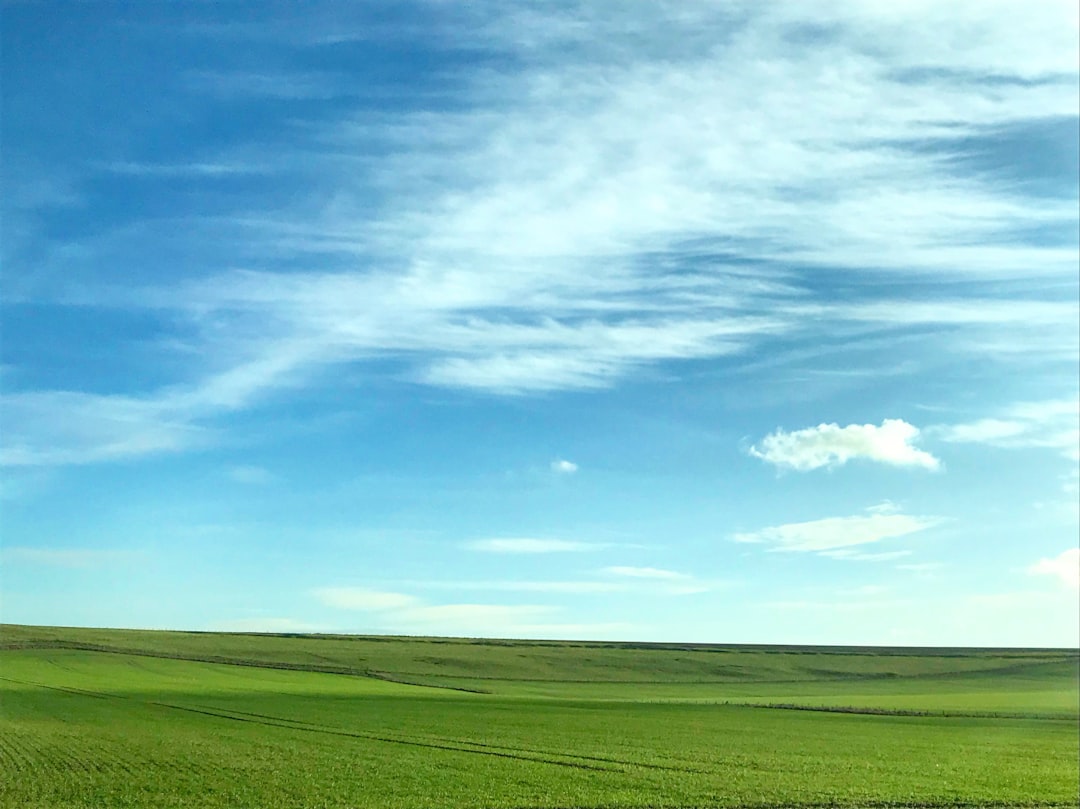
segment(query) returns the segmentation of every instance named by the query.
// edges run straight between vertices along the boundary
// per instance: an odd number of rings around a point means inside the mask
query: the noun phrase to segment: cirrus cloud
[[[901,537],[921,531],[940,523],[937,517],[908,515],[871,510],[866,514],[822,519],[767,527],[753,532],[735,534],[732,538],[736,542],[765,544],[770,546],[769,550],[789,552],[811,552],[842,559],[861,560],[881,560],[894,558],[906,552],[896,551],[874,554],[864,554],[850,550],[855,547]]]
[[[324,605],[341,609],[371,611],[396,610],[412,607],[418,604],[418,600],[414,597],[406,594],[374,590],[357,587],[325,587],[314,590],[314,595]]]
[[[313,590],[311,594],[326,607],[360,613],[380,632],[395,634],[418,634],[449,636],[550,637],[554,635],[602,635],[627,629],[629,625],[618,623],[567,623],[556,620],[566,611],[563,606],[543,604],[441,603],[432,603],[405,593],[376,590],[360,587],[324,587]],[[249,625],[262,627],[274,624],[263,621]]]
[[[181,375],[127,388],[87,392],[74,380],[3,396],[6,443],[0,463],[44,466],[97,462],[189,450],[217,440],[216,421],[296,385],[319,385],[328,366],[402,364],[394,379],[472,392],[519,396],[605,388],[685,362],[743,357],[775,338],[863,340],[866,326],[938,334],[943,350],[1022,359],[1075,358],[1076,303],[1041,289],[1003,300],[996,283],[1043,277],[1074,284],[1076,257],[1072,238],[1034,241],[1024,234],[1072,232],[1077,196],[1065,170],[1057,194],[1032,196],[1010,177],[971,162],[1013,132],[1048,132],[1056,144],[1075,118],[1076,13],[1071,3],[1032,3],[1020,16],[997,4],[771,4],[660,4],[611,9],[588,5],[500,6],[448,16],[454,36],[423,41],[438,58],[476,45],[519,70],[434,70],[444,104],[390,105],[374,115],[335,74],[307,70],[237,71],[233,65],[178,66],[176,105],[273,99],[280,112],[261,133],[183,151],[164,164],[145,163],[138,148],[85,177],[17,169],[7,193],[24,224],[5,240],[50,257],[20,294],[37,303],[163,313],[196,359]],[[286,203],[269,205],[264,193],[240,194],[218,214],[180,206],[175,218],[144,218],[119,229],[85,221],[80,240],[45,239],[43,206],[76,202],[95,211],[100,173],[138,179],[151,195],[168,194],[177,179],[207,184],[264,171],[271,165]],[[819,293],[814,277],[824,267],[845,269],[860,295],[839,302]],[[902,296],[873,280],[881,269],[900,276]],[[159,263],[194,246],[208,251],[165,268]],[[264,23],[273,29],[307,29],[276,14]],[[961,295],[943,301],[937,280],[956,282]],[[326,38],[297,36],[295,48],[320,47]],[[930,457],[912,450],[907,465],[934,466]],[[133,266],[160,268],[132,285]],[[402,87],[368,88],[400,100]],[[195,121],[204,107],[175,107]],[[317,113],[308,121],[290,99]]]
[[[598,544],[556,539],[530,538],[491,538],[472,541],[465,543],[464,547],[469,550],[494,553],[529,554],[568,552],[581,552],[599,549]]]
[[[1080,397],[1074,396],[1064,398],[1014,404],[999,414],[965,423],[933,426],[927,430],[948,443],[976,443],[1002,448],[1045,448],[1055,450],[1073,461],[1080,460],[1080,430],[1076,427],[1080,416]]]
[[[603,572],[617,576],[646,579],[653,579],[674,580],[690,578],[686,575],[675,571],[650,567],[618,566],[610,566],[605,568]]]

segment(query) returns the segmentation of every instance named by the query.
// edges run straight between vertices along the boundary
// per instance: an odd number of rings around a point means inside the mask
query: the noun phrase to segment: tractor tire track
[[[414,738],[397,738],[383,735],[300,724],[294,720],[268,719],[238,715],[217,710],[211,710],[160,702],[151,701],[144,704],[233,721],[297,731],[321,734],[448,751],[468,753],[588,770],[612,772],[626,772],[623,769],[597,766],[492,750],[478,750],[458,744],[428,742]]]
[[[145,705],[203,715],[226,720],[254,724],[291,730],[402,745],[510,759],[570,768],[606,772],[626,772],[623,768],[594,765],[578,762],[564,761],[519,753],[476,749],[460,744],[428,742],[419,739],[397,738],[376,734],[327,728],[311,725],[298,724],[295,720],[236,715],[220,711],[155,701],[140,701],[130,697],[61,686],[53,686],[10,678],[0,678],[7,681],[98,699],[114,699],[132,701]]]
[[[472,752],[483,752],[487,750],[503,751],[525,755],[541,757],[548,761],[550,757],[573,759],[604,764],[698,774],[709,774],[711,771],[596,755],[571,753],[503,744],[488,743],[453,737],[424,735],[393,737],[412,742],[419,741],[441,745],[462,745],[481,749]],[[339,732],[339,729],[302,720],[230,709],[205,708],[207,706],[198,706],[213,711],[220,711],[272,721],[293,724],[299,730],[310,729],[316,731]]]
[[[237,721],[245,721],[268,726],[307,732],[341,736],[381,742],[514,759],[596,771],[626,772],[626,768],[640,768],[692,774],[709,774],[710,770],[584,754],[563,753],[555,751],[486,743],[451,737],[398,737],[332,728],[297,719],[225,709],[185,706],[155,701],[140,701],[124,695],[111,694],[64,686],[54,686],[0,677],[5,680],[91,698],[128,700],[150,705]]]

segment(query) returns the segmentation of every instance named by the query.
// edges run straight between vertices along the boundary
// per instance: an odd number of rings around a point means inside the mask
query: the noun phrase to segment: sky
[[[1028,2],[423,2],[6,3],[0,13],[3,109],[0,619],[9,623],[213,630],[747,643],[1077,647],[1080,643],[1080,54],[1075,0]]]

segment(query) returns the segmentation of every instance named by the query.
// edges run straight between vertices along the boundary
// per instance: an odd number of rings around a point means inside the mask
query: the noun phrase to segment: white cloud
[[[655,595],[683,595],[712,591],[728,585],[721,581],[703,581],[687,575],[647,568],[609,568],[602,571],[619,579],[515,580],[414,580],[406,582],[410,587],[427,590],[521,592],[579,594],[587,595],[617,593],[629,593]],[[620,573],[616,570],[634,570],[638,573]]]
[[[265,355],[248,356],[237,362],[234,356],[226,369],[211,375],[193,385],[169,387],[143,397],[54,390],[5,394],[0,399],[6,436],[0,451],[0,466],[43,466],[85,464],[187,450],[207,445],[215,439],[213,431],[199,424],[210,416],[245,408],[270,388],[286,385],[295,379],[296,368],[310,355],[311,347],[301,342],[267,344]]]
[[[617,566],[612,566],[604,568],[603,572],[618,576],[648,579],[675,580],[685,579],[690,578],[685,574],[679,573],[674,571],[649,567]]]
[[[311,136],[267,155],[183,156],[170,165],[118,164],[113,169],[166,178],[175,170],[208,178],[271,163],[299,171],[294,206],[268,216],[257,199],[228,217],[143,223],[76,245],[53,245],[58,267],[39,276],[83,281],[72,260],[107,266],[118,243],[157,259],[162,237],[215,245],[212,266],[255,267],[150,290],[100,289],[102,299],[168,311],[200,359],[183,379],[133,398],[51,390],[5,397],[5,464],[83,463],[188,449],[214,437],[204,426],[225,412],[254,406],[270,391],[311,380],[326,366],[392,358],[407,380],[498,395],[608,387],[666,361],[735,357],[775,337],[860,341],[869,327],[934,329],[941,349],[1022,358],[1075,355],[1076,306],[1055,291],[1002,301],[989,282],[1046,278],[1075,283],[1076,249],[1002,236],[1065,227],[1075,221],[1075,199],[1031,198],[989,173],[957,170],[974,142],[1021,124],[1075,116],[1076,12],[1072,4],[925,3],[805,3],[775,4],[630,4],[615,11],[588,6],[490,6],[447,23],[456,42],[503,50],[520,70],[473,71],[452,78],[450,103],[373,114],[364,108],[331,124],[290,128]],[[348,105],[349,87],[312,71],[189,75],[202,90],[249,98],[337,98],[337,108]],[[883,269],[900,282],[943,279],[965,285],[965,300],[929,303],[888,291],[911,284],[865,285],[857,303],[824,303],[808,279],[822,266],[842,269],[852,285]],[[932,456],[910,448],[905,464],[932,468]],[[64,285],[54,296],[70,303],[86,293]],[[313,268],[307,272],[274,272],[282,261]],[[329,35],[300,31],[296,41],[309,44]],[[294,36],[278,19],[275,37]]]
[[[948,443],[963,444],[977,444],[1007,450],[1049,450],[1064,458],[1070,465],[1060,477],[1061,484],[1060,493],[1047,494],[1046,499],[1035,504],[1036,508],[1051,508],[1074,521],[1080,516],[1080,484],[1080,397],[1073,396],[1016,403],[999,409],[997,413],[966,422],[933,425],[925,430],[928,436]]]
[[[516,581],[473,583],[457,583],[454,589],[484,589],[501,590],[513,592],[535,592],[558,593],[589,594],[624,592],[627,588],[616,583],[590,580],[568,580],[566,581]]]
[[[944,441],[952,443],[980,443],[1003,448],[1044,448],[1056,450],[1070,460],[1080,462],[1080,397],[1074,397],[1013,404],[994,417],[983,418],[970,422],[930,427],[927,432]]]
[[[128,397],[57,391],[53,392],[19,393],[5,395],[2,402],[7,435],[0,450],[0,464],[7,466],[42,466],[90,463],[191,448],[207,441],[209,437],[208,431],[192,424],[187,415],[174,413],[157,401]]]
[[[553,621],[564,611],[562,607],[551,605],[523,604],[457,603],[431,604],[411,595],[356,587],[327,587],[314,590],[312,594],[322,604],[332,608],[366,613],[367,626],[376,628],[380,632],[453,636],[521,637],[551,637],[563,634],[586,634],[627,629],[623,624],[575,624]],[[250,626],[264,626],[258,621],[252,621]]]
[[[580,579],[563,580],[411,580],[406,583],[411,587],[432,590],[524,592],[591,594],[603,593],[624,592],[630,589],[628,583]]]
[[[376,611],[399,610],[415,606],[420,602],[414,597],[406,594],[374,590],[357,587],[327,587],[314,590],[313,595],[324,605],[341,609],[368,611]]]
[[[535,554],[569,552],[582,552],[596,550],[604,546],[598,544],[555,539],[531,538],[492,538],[469,541],[463,545],[467,550],[495,553],[522,554]]]
[[[962,443],[992,443],[1013,438],[1026,432],[1028,426],[1020,422],[988,418],[964,424],[955,425],[942,429],[940,436],[944,441]]]
[[[1052,558],[1043,558],[1029,567],[1028,572],[1035,575],[1046,575],[1058,578],[1069,587],[1080,590],[1080,549],[1071,548]]]
[[[813,552],[838,558],[859,559],[889,559],[904,555],[906,551],[886,552],[870,555],[853,552],[848,549],[909,535],[929,528],[940,523],[940,518],[880,512],[844,517],[835,517],[805,522],[773,526],[752,532],[735,534],[732,538],[735,542],[766,544],[773,551]]]
[[[835,423],[789,432],[780,429],[764,438],[759,446],[751,446],[749,453],[775,465],[801,471],[842,465],[853,459],[866,459],[890,465],[938,469],[940,461],[927,452],[913,446],[913,442],[919,438],[919,429],[901,419],[885,419],[879,427],[871,424],[841,426]]]
[[[564,459],[555,459],[550,465],[551,470],[557,474],[571,475],[577,472],[579,468],[578,464]]]
[[[868,513],[890,514],[900,512],[901,510],[900,506],[890,500],[885,500],[880,503],[865,509]]]

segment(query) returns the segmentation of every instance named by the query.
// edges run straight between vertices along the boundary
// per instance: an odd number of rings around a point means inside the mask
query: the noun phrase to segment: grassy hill
[[[96,651],[105,653],[371,677],[390,681],[503,695],[628,699],[797,702],[810,705],[844,705],[911,710],[1046,712],[1072,717],[1080,713],[1075,685],[1080,669],[1080,654],[1075,650],[869,648],[615,643],[316,635],[292,635],[83,629],[0,625],[0,649]]]
[[[822,648],[468,640],[464,639],[267,635],[51,628],[0,625],[0,806],[63,807],[136,806],[366,807],[927,806],[1015,805],[1076,806],[1080,659],[1076,650]]]

